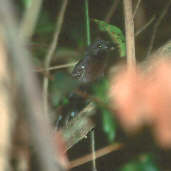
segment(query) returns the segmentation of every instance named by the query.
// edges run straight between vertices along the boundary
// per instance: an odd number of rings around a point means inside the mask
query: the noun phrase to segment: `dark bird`
[[[85,53],[85,56],[77,63],[72,72],[72,77],[80,81],[81,82],[85,83],[94,81],[100,77],[104,75],[104,72],[106,68],[108,59],[107,61],[108,52],[114,48],[109,42],[102,40],[97,40],[96,42],[89,46]]]

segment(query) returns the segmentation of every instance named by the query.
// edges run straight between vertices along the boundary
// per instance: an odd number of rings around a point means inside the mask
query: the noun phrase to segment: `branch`
[[[0,23],[2,27],[1,32],[4,35],[5,45],[8,49],[8,54],[11,56],[10,61],[12,65],[17,78],[17,85],[21,94],[16,98],[21,100],[21,104],[26,104],[23,109],[25,112],[26,120],[30,129],[31,136],[34,147],[40,162],[42,171],[60,171],[64,170],[61,163],[60,158],[58,146],[53,144],[52,132],[52,128],[51,128],[47,118],[43,117],[48,115],[43,115],[43,107],[42,98],[40,94],[40,90],[38,87],[38,83],[33,72],[31,61],[32,56],[28,52],[26,48],[25,43],[22,38],[18,38],[18,26],[16,21],[15,14],[12,7],[14,5],[7,0],[0,0],[1,5],[0,6],[0,11],[1,23]]]
[[[121,0],[114,0],[113,3],[110,8],[109,11],[106,16],[104,20],[105,22],[109,23],[117,8],[120,1]]]
[[[118,144],[114,143],[116,144],[109,145],[103,148],[98,150],[94,153],[96,153],[96,158],[98,158],[103,157],[103,156],[108,154],[114,151],[119,150],[122,146],[122,144]],[[89,155],[86,155],[70,162],[70,168],[72,168],[77,167],[86,163],[92,160],[92,154],[87,154]]]
[[[9,158],[10,160],[9,153],[11,151],[9,151],[11,144],[11,136],[10,138],[12,131],[12,121],[13,121],[15,117],[15,113],[13,110],[11,101],[12,97],[11,98],[12,94],[11,89],[12,89],[10,79],[10,74],[8,68],[7,57],[6,50],[4,46],[4,42],[2,34],[0,34],[0,78],[0,106],[1,104],[0,111],[0,133],[1,137],[0,142],[0,149],[1,147],[0,154],[0,170],[2,171],[6,170],[10,170],[9,166]]]
[[[149,56],[152,50],[155,38],[158,28],[162,21],[164,17],[167,13],[170,5],[171,5],[171,0],[169,0],[164,7],[161,13],[161,14],[157,20],[157,22],[155,23],[153,31],[151,40],[150,41],[149,47],[147,53],[146,57],[147,56]]]
[[[136,63],[135,52],[135,48],[134,31],[134,25],[132,11],[132,0],[123,0],[124,11],[125,19],[125,26],[126,38],[127,54],[127,59],[128,67],[131,67],[135,65]]]

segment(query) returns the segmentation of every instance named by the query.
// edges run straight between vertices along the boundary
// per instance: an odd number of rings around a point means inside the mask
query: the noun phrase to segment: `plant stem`
[[[90,29],[90,24],[89,13],[88,4],[88,0],[85,0],[85,15],[86,29],[86,43],[88,47],[91,43]]]
[[[89,12],[88,4],[88,0],[85,0],[85,20],[86,24],[85,22],[86,26],[86,43],[88,47],[91,43],[90,27],[90,23]],[[96,160],[95,149],[95,134],[94,129],[91,133],[91,138],[90,136],[91,141],[91,145],[92,157],[92,171],[97,171],[96,166],[96,162],[95,158]]]
[[[132,0],[123,0],[124,11],[125,19],[125,26],[126,38],[127,54],[127,61],[128,67],[131,67],[136,65],[135,51],[135,47],[134,32],[134,26],[132,10]]]

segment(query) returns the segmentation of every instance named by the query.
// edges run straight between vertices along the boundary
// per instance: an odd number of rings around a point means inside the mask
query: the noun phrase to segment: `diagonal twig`
[[[154,27],[152,35],[149,46],[148,48],[146,57],[148,57],[151,53],[153,46],[155,38],[158,28],[161,23],[161,22],[167,13],[169,8],[171,4],[171,0],[169,0],[164,7],[159,17],[154,25]]]
[[[105,17],[104,21],[108,23],[109,23],[117,8],[120,1],[121,0],[114,0],[113,3],[110,8],[109,11]]]
[[[140,5],[141,1],[142,0],[138,0],[137,4],[136,5],[135,9],[133,13],[133,18],[135,18],[135,16]]]

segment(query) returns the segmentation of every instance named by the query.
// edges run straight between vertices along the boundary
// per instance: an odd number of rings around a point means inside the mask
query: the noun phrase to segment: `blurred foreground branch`
[[[10,74],[8,69],[7,59],[8,59],[6,54],[5,49],[3,42],[3,36],[0,34],[0,77],[0,120],[0,137],[1,135],[0,142],[0,171],[10,170],[9,161],[10,157],[9,156],[9,149],[11,145],[11,137],[12,120],[14,119],[15,115],[14,110],[12,113],[12,106],[10,96],[11,95],[10,88],[10,80],[9,76]]]
[[[26,115],[26,120],[28,123],[31,133],[32,140],[35,150],[37,153],[42,171],[59,171],[64,170],[60,161],[60,158],[58,146],[53,143],[54,142],[52,136],[52,130],[49,123],[47,118],[43,114],[43,106],[42,97],[39,89],[37,85],[37,81],[33,72],[33,68],[31,62],[30,63],[31,56],[28,52],[25,46],[25,42],[21,39],[18,38],[18,25],[16,21],[14,9],[11,7],[14,7],[12,3],[8,0],[0,0],[1,5],[0,6],[1,27],[2,27],[1,33],[3,34],[4,38],[5,46],[7,47],[13,68],[17,77],[17,87],[20,87],[19,92],[22,92],[17,98],[21,100],[24,101],[25,106],[24,110]]]

